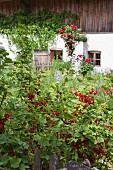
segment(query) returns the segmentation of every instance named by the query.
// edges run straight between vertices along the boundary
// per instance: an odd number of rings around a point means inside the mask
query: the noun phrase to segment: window
[[[99,51],[89,51],[88,54],[88,58],[92,59],[91,60],[91,64],[95,66],[101,66],[101,52]]]
[[[50,56],[51,62],[53,58],[54,59],[56,60],[57,59],[62,60],[63,58],[63,51],[62,50],[54,49],[55,50],[51,49],[50,52]]]

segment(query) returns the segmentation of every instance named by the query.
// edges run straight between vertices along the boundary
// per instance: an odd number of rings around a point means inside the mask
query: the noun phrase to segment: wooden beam
[[[12,1],[13,0],[0,0],[0,2]]]
[[[28,0],[20,0],[20,1],[29,12],[30,12],[30,1]]]

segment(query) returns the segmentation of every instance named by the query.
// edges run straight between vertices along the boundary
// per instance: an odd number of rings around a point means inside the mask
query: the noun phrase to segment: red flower
[[[74,119],[72,119],[68,122],[71,124],[75,123],[76,120]]]
[[[112,89],[109,91],[113,93],[113,89]]]
[[[86,103],[82,106],[85,108],[89,105]]]
[[[2,153],[0,153],[0,157],[2,157]]]
[[[78,27],[72,24],[69,26],[73,29],[72,30],[78,29],[76,28]]]
[[[89,63],[90,62],[90,58],[86,58],[85,61],[85,62]]]
[[[70,134],[67,135],[68,138],[72,138],[72,135]]]
[[[96,119],[98,120],[95,120],[95,123],[100,124],[100,120]]]
[[[113,127],[112,128],[111,126],[110,131],[113,131]]]
[[[70,44],[74,44],[75,43],[71,40],[70,39]]]
[[[33,170],[33,167],[30,167],[30,170]]]
[[[110,130],[110,126],[106,125],[105,124],[105,129],[106,127],[109,131]]]
[[[108,139],[107,139],[104,140],[107,145],[109,141]]]
[[[59,32],[61,34],[63,34],[64,30],[62,29],[60,29]]]
[[[5,113],[4,118],[5,121],[9,119],[10,117],[11,116],[7,113]]]
[[[40,150],[44,150],[44,146],[40,146]]]
[[[79,94],[75,89],[73,92],[77,97]]]
[[[78,152],[78,157],[82,159],[84,159],[84,154],[79,151]]]
[[[77,56],[81,58],[83,56],[84,55],[79,55]]]
[[[47,104],[46,103],[46,101],[42,100],[41,103],[43,105]]]
[[[39,83],[38,81],[37,86],[40,86],[40,82]]]
[[[109,94],[109,90],[105,90],[105,94]]]
[[[64,37],[67,37],[69,35],[67,34],[63,34]]]
[[[12,157],[14,153],[12,152],[14,151],[9,151],[8,154],[8,156]]]
[[[32,92],[28,94],[28,98],[31,102],[33,100],[34,96],[34,94]]]
[[[57,98],[60,96],[56,95],[56,99]]]
[[[0,132],[3,132],[4,130],[4,124],[3,120],[0,120]]]
[[[68,34],[68,37],[73,38],[74,38],[74,36],[70,34]]]

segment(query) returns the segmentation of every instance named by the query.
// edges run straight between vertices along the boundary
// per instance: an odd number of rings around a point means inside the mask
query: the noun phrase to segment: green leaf
[[[80,82],[84,81],[80,78],[78,78],[76,79]]]
[[[111,100],[107,103],[108,105],[108,107],[111,111],[113,108],[113,99]]]
[[[98,138],[98,140],[100,143],[105,141],[104,140],[103,138],[102,138]]]
[[[20,169],[21,170],[26,170],[26,168],[30,168],[26,165],[22,164],[21,163],[19,167]]]
[[[65,80],[65,82],[68,82],[68,77],[66,77]]]
[[[4,165],[5,164],[6,165],[10,159],[8,155],[6,154],[5,154],[1,157],[0,158],[0,165]]]
[[[2,65],[0,65],[0,69],[3,69],[5,67]]]
[[[19,158],[13,157],[10,159],[11,167],[14,168],[18,168],[21,161],[21,159]]]
[[[90,76],[86,78],[89,80],[93,80],[93,77]]]
[[[61,127],[63,125],[63,121],[60,120],[57,125],[57,128]]]
[[[12,63],[12,59],[8,58],[6,58],[5,61],[7,63]]]

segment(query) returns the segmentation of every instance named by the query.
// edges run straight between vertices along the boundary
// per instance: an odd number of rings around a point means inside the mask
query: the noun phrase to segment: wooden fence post
[[[38,146],[35,150],[34,155],[34,170],[42,170],[42,166],[40,154],[40,150]]]
[[[49,166],[49,170],[57,170],[58,158],[56,155],[57,154],[53,154],[50,158]]]

